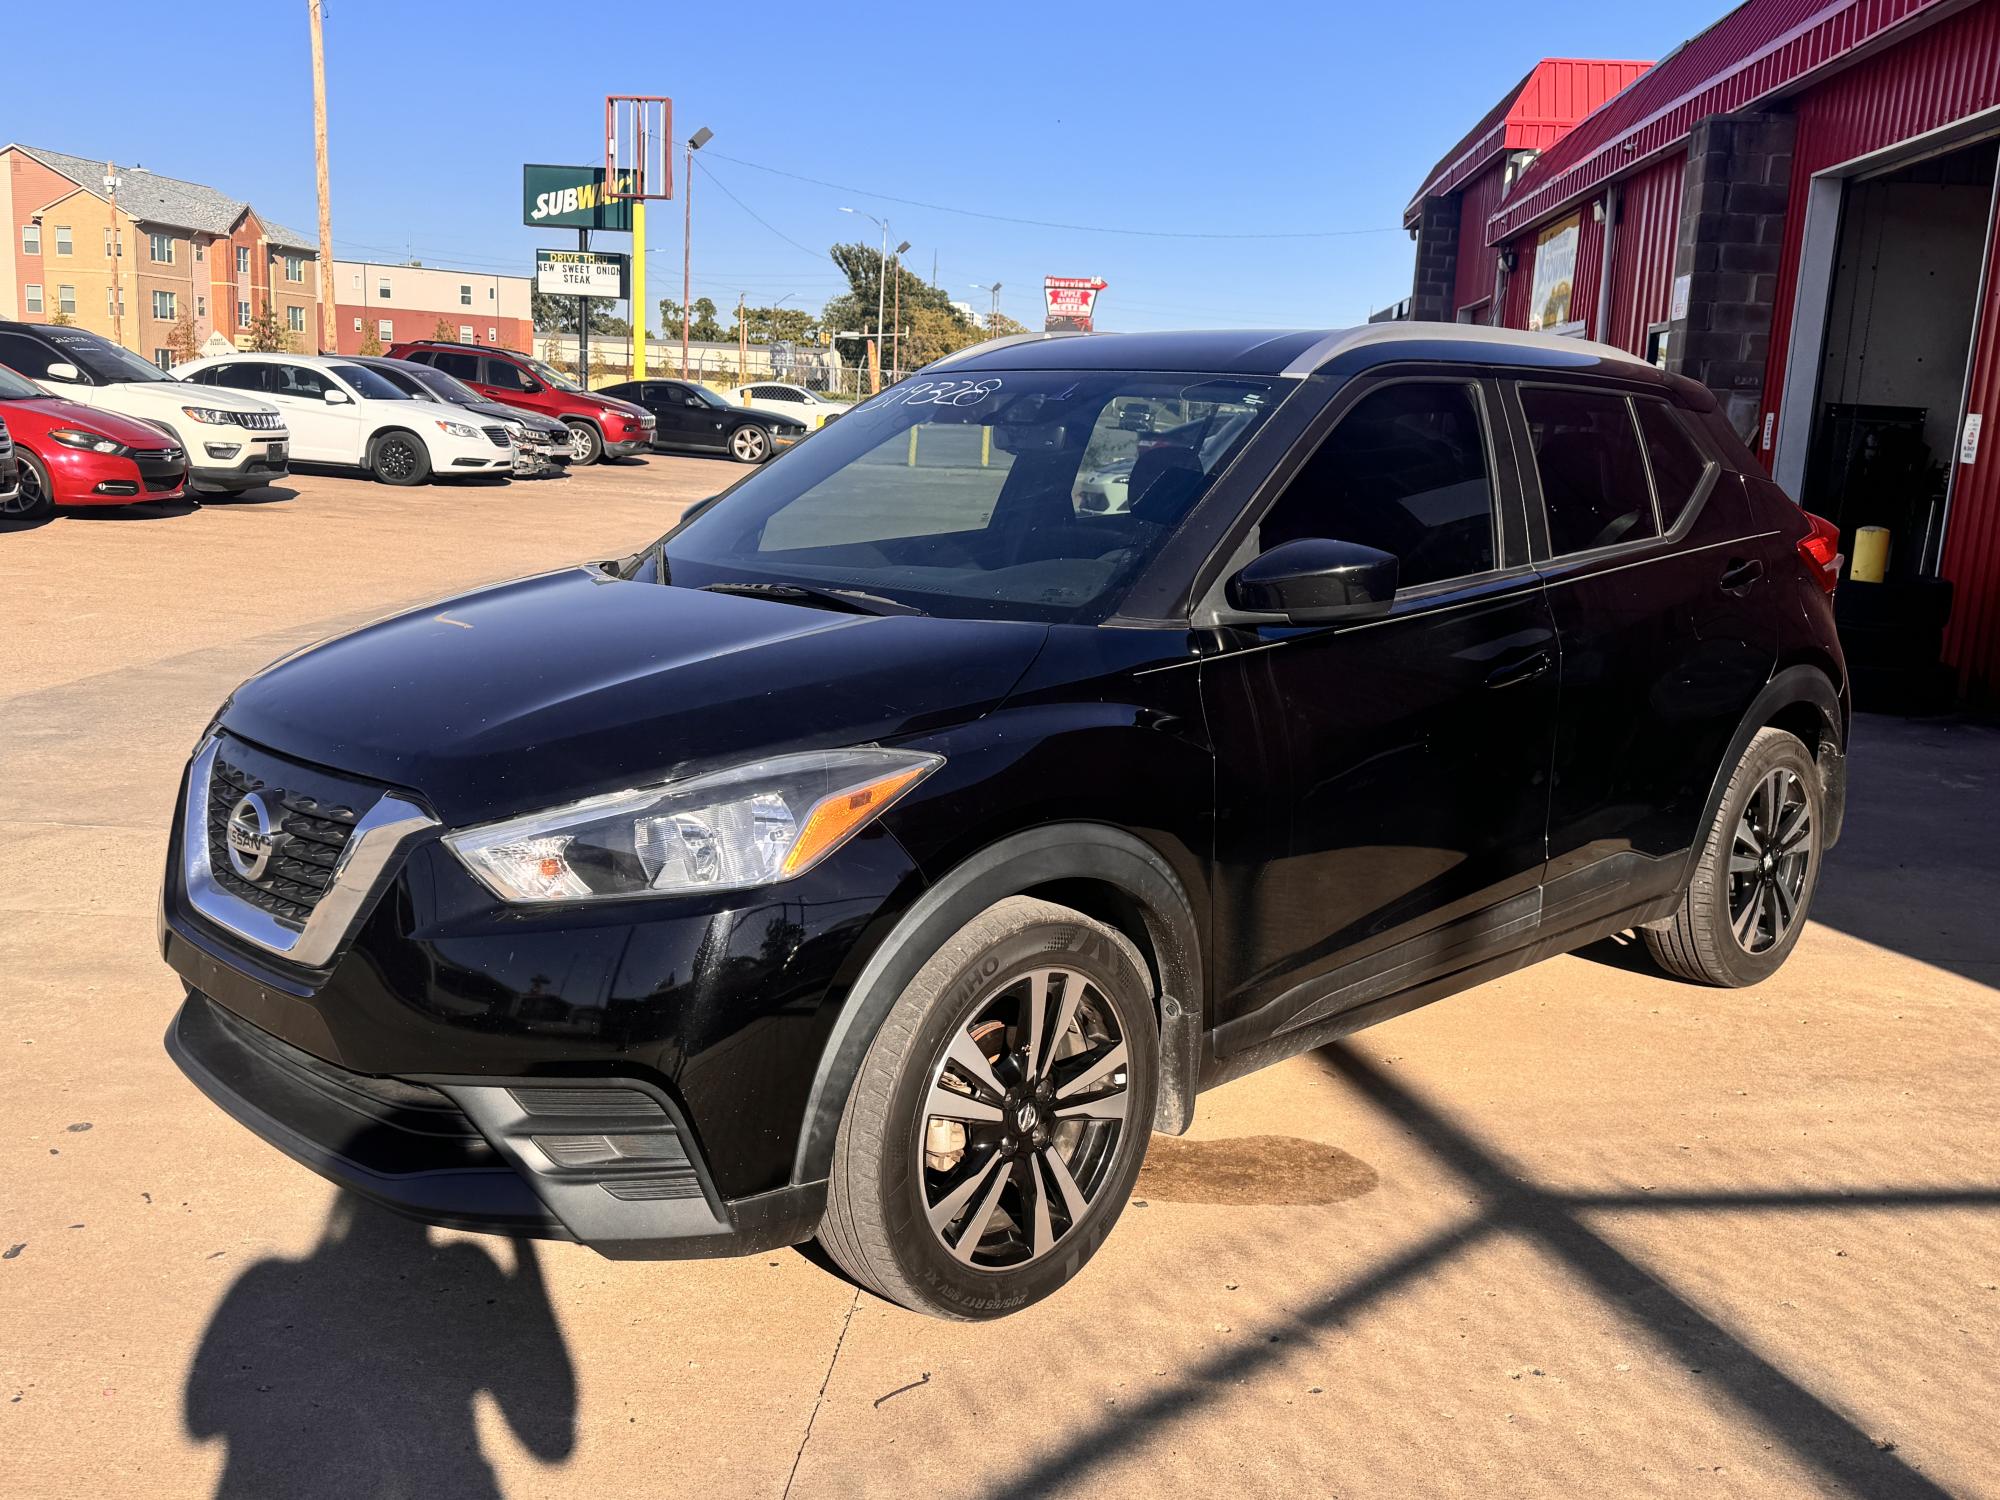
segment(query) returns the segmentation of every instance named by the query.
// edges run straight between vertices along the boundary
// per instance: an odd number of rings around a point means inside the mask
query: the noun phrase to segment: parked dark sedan
[[[626,382],[606,388],[603,393],[641,406],[655,416],[654,448],[721,453],[747,464],[759,464],[805,437],[805,424],[784,416],[734,405],[697,383],[665,379]]]
[[[526,409],[491,400],[449,374],[423,363],[383,356],[355,356],[350,361],[375,370],[412,397],[459,406],[476,415],[505,424],[516,445],[516,473],[531,474],[558,471],[569,466],[573,454],[570,430],[563,422]]]
[[[1084,1267],[1126,1204],[1152,1131],[1185,1132],[1199,1091],[1525,965],[1634,927],[1667,972],[1707,985],[1753,985],[1793,951],[1844,814],[1849,700],[1832,610],[1838,536],[1767,481],[1706,390],[1602,345],[1406,322],[1347,331],[1107,335],[991,342],[881,393],[779,465],[748,475],[636,555],[478,590],[296,653],[236,690],[194,753],[170,841],[161,940],[188,990],[167,1045],[190,1079],[255,1132],[333,1181],[438,1225],[575,1239],[616,1257],[742,1253],[816,1236],[841,1267],[883,1296],[944,1317],[993,1318],[1048,1295]],[[1133,401],[1233,435],[1225,445],[1158,443],[1136,456],[1117,512],[1084,510],[1077,487]]]

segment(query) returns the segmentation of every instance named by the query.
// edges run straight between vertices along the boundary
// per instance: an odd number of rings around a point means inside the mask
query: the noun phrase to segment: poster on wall
[[[1560,334],[1581,334],[1584,330],[1582,319],[1572,319],[1571,306],[1580,232],[1580,215],[1572,215],[1543,231],[1536,242],[1527,329]]]

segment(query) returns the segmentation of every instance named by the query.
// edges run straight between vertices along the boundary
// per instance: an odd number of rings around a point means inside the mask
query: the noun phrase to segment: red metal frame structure
[[[646,201],[670,199],[673,195],[672,148],[673,101],[666,96],[610,95],[606,97],[606,150],[605,193],[608,198],[633,202],[630,304],[632,328],[632,377],[639,380],[646,376]],[[685,363],[685,330],[684,326],[683,367]]]

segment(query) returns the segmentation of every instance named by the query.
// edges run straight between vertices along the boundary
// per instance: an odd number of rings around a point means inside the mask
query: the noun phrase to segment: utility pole
[[[332,287],[333,246],[331,228],[326,91],[324,61],[322,0],[308,0],[314,103],[314,128],[319,246],[317,289],[321,318],[321,348],[327,354],[337,353],[337,316]]]
[[[745,322],[745,308],[747,293],[739,292],[739,301],[736,313],[736,318],[739,335],[739,356],[738,377],[739,385],[747,379],[746,367],[747,361],[747,328]]]
[[[689,378],[689,349],[691,322],[691,227],[692,155],[712,138],[712,131],[704,127],[691,134],[686,143],[682,189],[684,201],[684,245],[683,330],[681,354],[681,375],[684,380]]]
[[[117,217],[118,210],[117,193],[121,182],[114,163],[108,161],[104,180],[110,207],[110,220],[113,250],[112,283],[112,314],[114,326],[114,342],[123,345],[123,294],[121,270],[122,256],[122,234]]]

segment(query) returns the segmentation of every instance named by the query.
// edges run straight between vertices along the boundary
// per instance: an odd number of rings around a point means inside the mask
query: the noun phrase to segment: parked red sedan
[[[11,498],[0,498],[0,517],[19,519],[42,516],[54,506],[118,505],[183,496],[189,459],[176,438],[147,423],[57,398],[15,372],[0,366],[0,416],[12,438],[19,467],[18,488]]]

